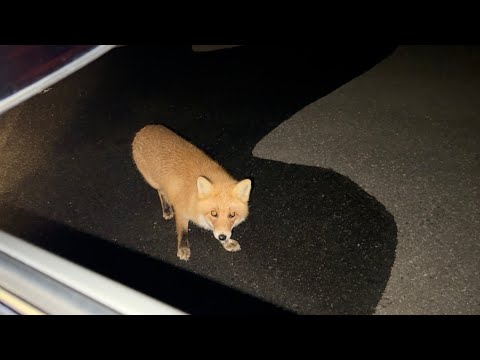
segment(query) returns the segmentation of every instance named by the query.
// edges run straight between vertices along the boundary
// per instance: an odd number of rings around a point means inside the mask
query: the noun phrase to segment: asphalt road
[[[263,142],[263,159],[253,156],[254,147],[274,129],[309,104],[326,96],[336,89],[369,70],[393,53],[394,47],[322,47],[312,49],[273,47],[269,48],[243,47],[208,53],[194,53],[188,48],[154,48],[124,47],[116,49],[53,87],[49,92],[41,94],[0,116],[0,228],[116,279],[192,313],[277,313],[283,311],[304,314],[373,314],[377,309],[395,268],[397,245],[397,218],[379,195],[351,176],[324,162],[306,163],[326,150],[318,145],[316,128],[299,131],[293,126],[284,138],[271,147],[274,153],[264,157],[269,145]],[[177,131],[210,154],[236,177],[253,177],[250,218],[235,230],[234,235],[243,248],[239,253],[227,253],[208,232],[192,227],[190,233],[192,259],[185,264],[177,259],[174,223],[163,219],[157,194],[145,184],[130,158],[130,144],[136,131],[148,123],[162,123]],[[294,161],[272,158],[294,148],[290,136],[298,146]],[[360,112],[366,105],[357,103]],[[478,301],[471,309],[478,310]]]

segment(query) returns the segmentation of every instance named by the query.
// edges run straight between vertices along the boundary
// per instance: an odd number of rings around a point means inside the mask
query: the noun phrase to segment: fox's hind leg
[[[177,248],[177,256],[182,260],[189,260],[190,254],[190,249],[188,239],[188,219],[185,219],[177,214],[176,219],[177,241],[178,239]]]
[[[174,210],[171,204],[166,200],[166,196],[159,191],[161,190],[158,190],[158,193],[160,198],[163,214],[164,219],[168,220],[173,218],[174,214]]]

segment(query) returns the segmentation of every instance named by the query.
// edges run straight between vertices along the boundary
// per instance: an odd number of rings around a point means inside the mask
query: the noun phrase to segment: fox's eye
[[[231,212],[230,214],[229,212],[229,216],[228,214],[229,218],[231,218],[235,217],[235,214],[236,216],[235,212]]]
[[[211,214],[213,217],[217,217],[218,215],[216,211],[214,209],[213,211],[212,209]]]

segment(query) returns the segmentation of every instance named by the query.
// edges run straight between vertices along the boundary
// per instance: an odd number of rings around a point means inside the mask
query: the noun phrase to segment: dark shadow
[[[102,239],[76,230],[72,228],[0,202],[0,228],[13,235],[92,270],[191,314],[196,315],[214,314],[212,315],[230,314],[236,315],[245,314],[278,315],[287,315],[289,312],[251,296],[227,287],[145,255],[125,248]]]
[[[114,51],[67,79],[43,98],[31,99],[29,107],[34,108],[47,101],[54,104],[53,115],[37,113],[38,122],[18,130],[18,138],[30,132],[41,135],[44,124],[57,121],[65,125],[65,132],[56,143],[46,169],[42,169],[18,186],[19,200],[13,191],[7,202],[68,224],[85,232],[99,234],[105,239],[151,255],[228,286],[302,314],[372,314],[387,284],[395,256],[397,229],[392,215],[374,198],[349,179],[331,170],[258,159],[252,156],[253,147],[273,129],[300,109],[369,69],[390,54],[394,46],[318,46],[307,47],[252,46],[211,53],[194,54],[188,48],[125,47]],[[235,231],[234,236],[242,246],[242,251],[234,254],[225,252],[208,233],[191,228],[192,255],[190,263],[182,263],[176,258],[174,224],[163,220],[157,194],[142,180],[131,159],[130,144],[136,131],[148,123],[164,123],[209,153],[238,178],[249,177],[254,179],[250,218]],[[155,265],[150,258],[121,256],[115,267],[125,266],[124,275],[133,287],[150,289],[159,278],[159,286],[168,279],[173,267]],[[106,259],[112,247],[102,243],[98,256],[92,253],[88,265],[106,272],[111,265]],[[205,312],[232,308],[224,298],[212,300],[217,306],[208,306],[206,296],[200,301],[193,301],[206,307]],[[82,239],[73,245],[74,251],[88,253]],[[70,254],[69,243],[52,246]],[[198,292],[205,283],[200,277],[191,277],[198,280]],[[63,109],[69,105],[75,108],[73,114]],[[3,220],[3,227],[8,227],[10,222]],[[170,284],[176,285],[175,277]]]

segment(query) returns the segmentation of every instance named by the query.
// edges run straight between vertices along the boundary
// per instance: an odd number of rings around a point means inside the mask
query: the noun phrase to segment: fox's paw
[[[240,244],[236,241],[232,239],[228,239],[230,240],[223,241],[222,244],[225,249],[230,252],[236,252],[241,250]]]
[[[190,257],[191,253],[190,248],[186,247],[180,247],[179,249],[178,247],[177,255],[181,260],[188,261]]]
[[[167,203],[162,203],[163,217],[165,220],[169,220],[173,218],[175,213],[173,207]]]
[[[172,212],[165,212],[164,210],[163,214],[163,218],[166,220],[169,220],[173,218],[174,216],[173,210]]]

